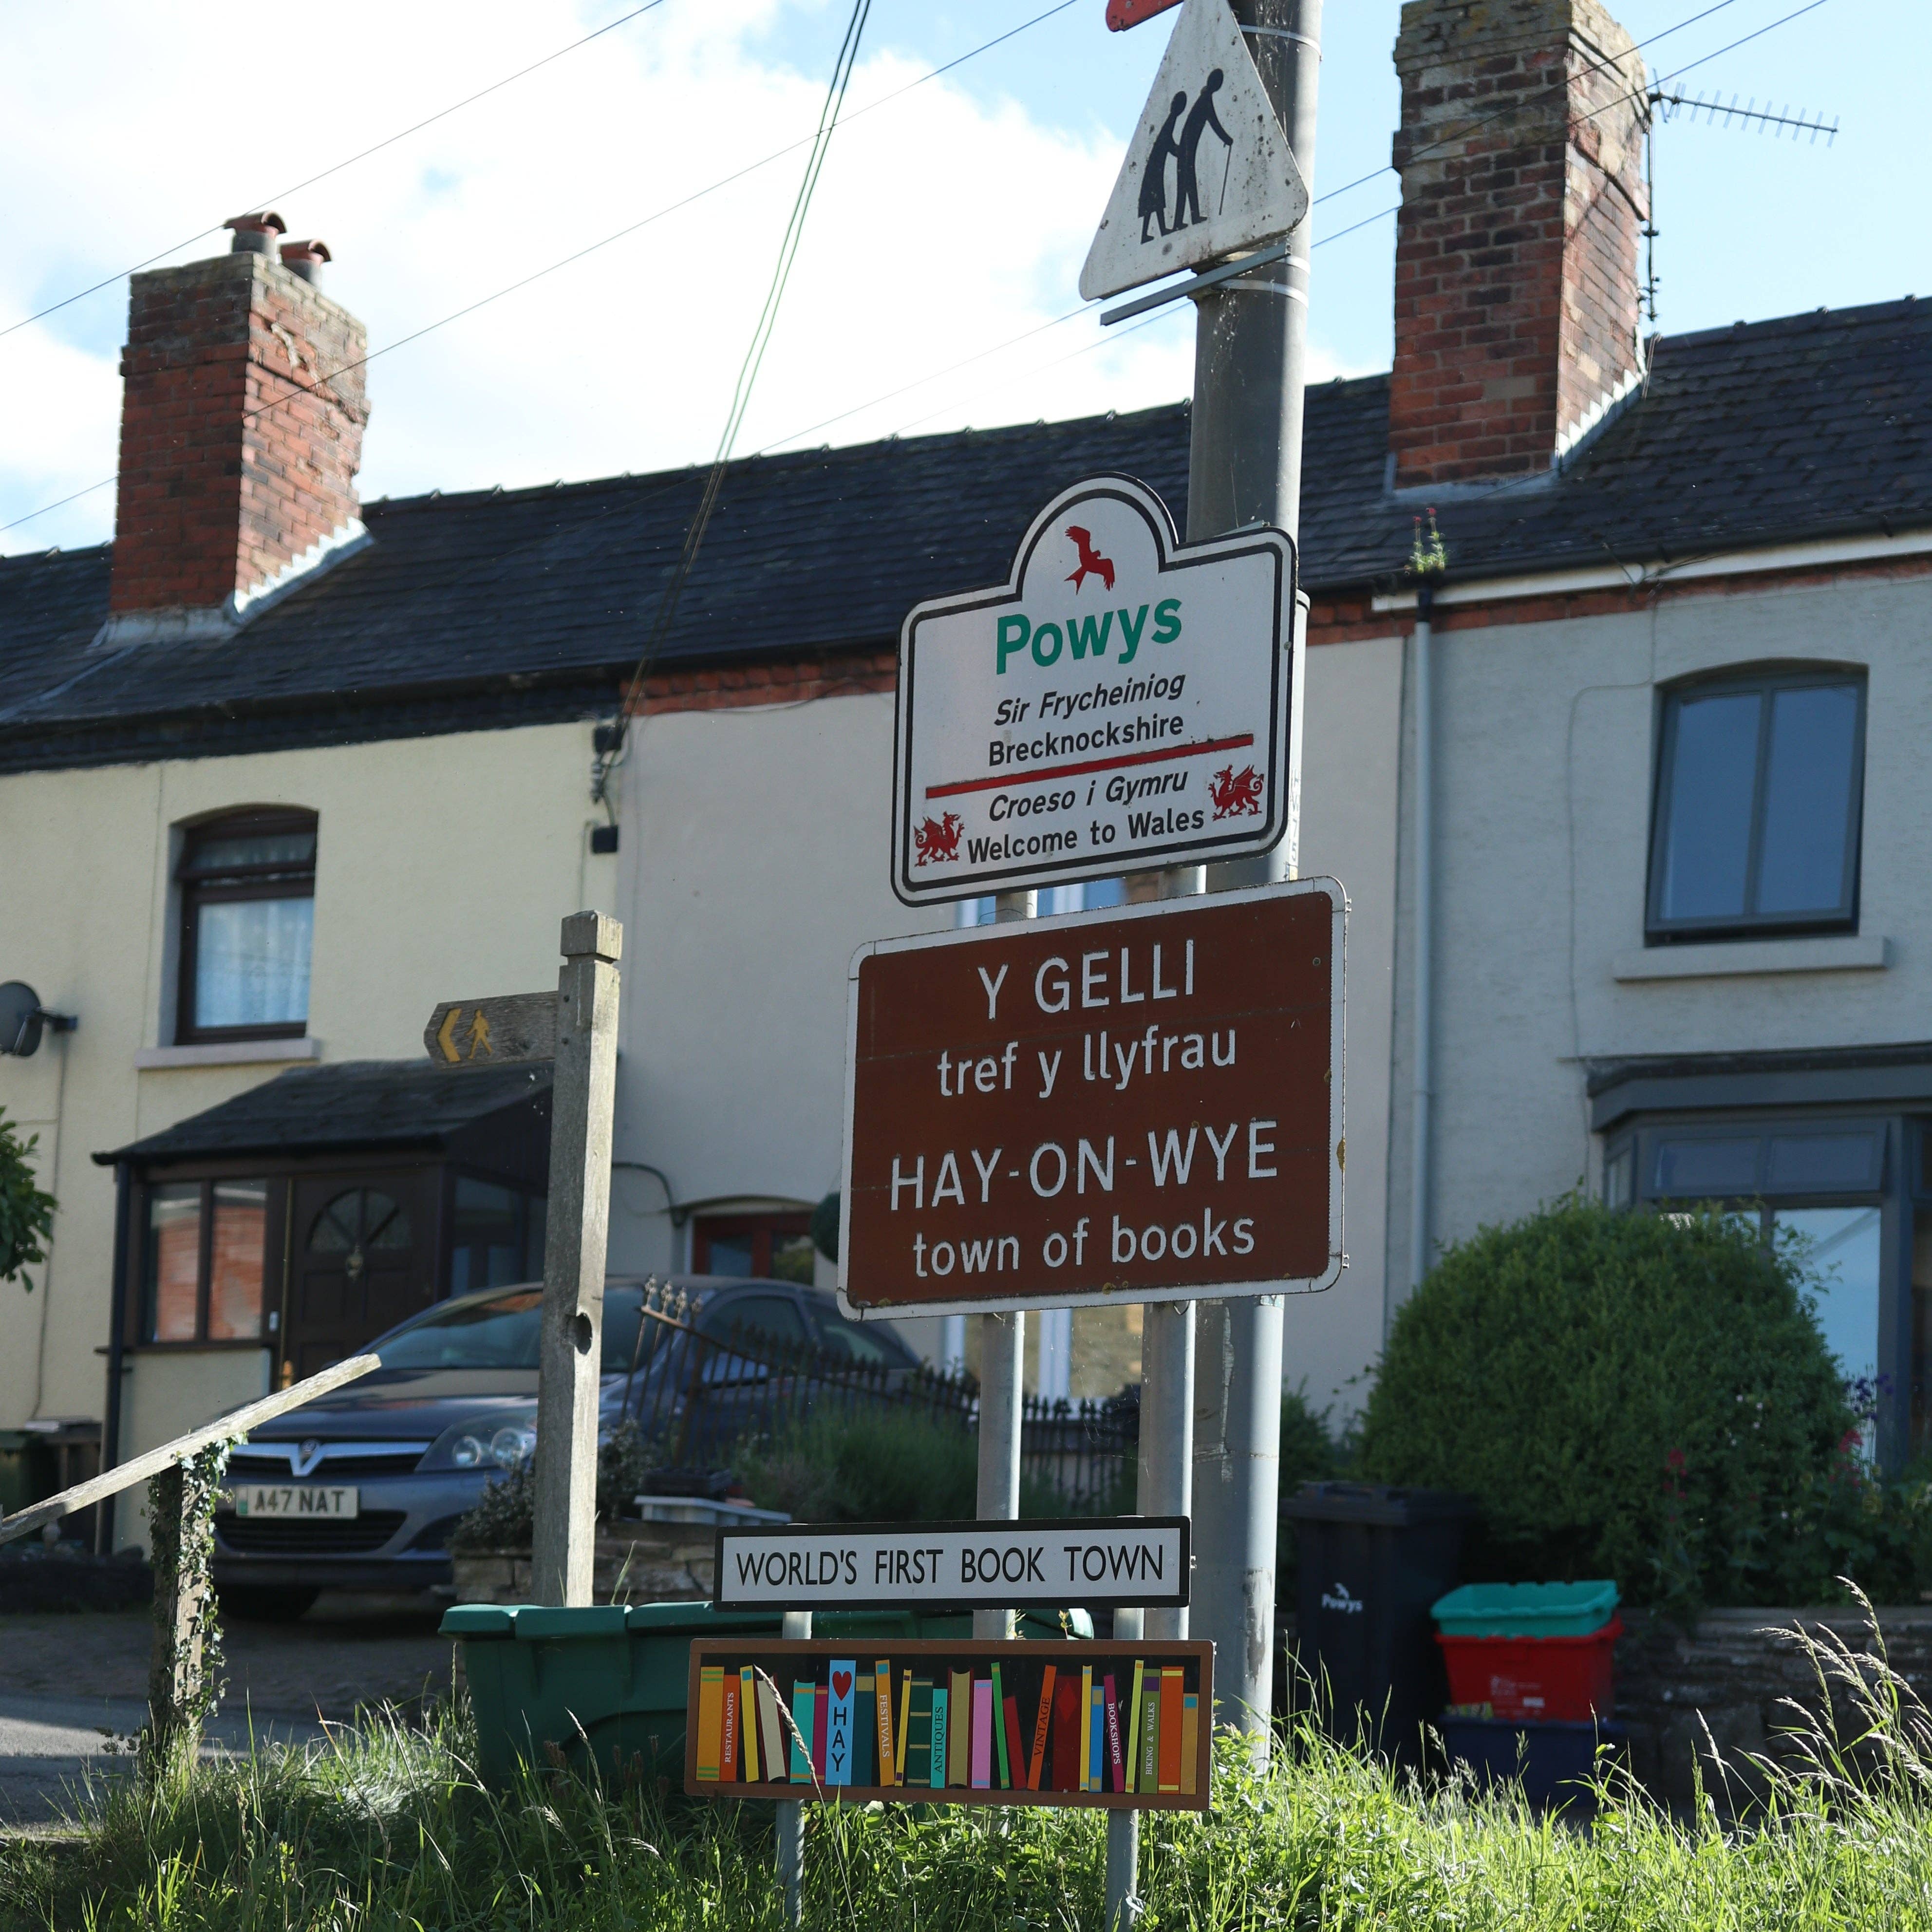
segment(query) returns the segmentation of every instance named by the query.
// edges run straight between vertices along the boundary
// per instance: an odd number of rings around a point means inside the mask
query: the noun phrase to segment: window
[[[810,1284],[814,1276],[814,1252],[810,1232],[811,1216],[809,1211],[746,1216],[700,1217],[692,1224],[692,1268],[696,1274],[742,1277],[773,1278]]]
[[[260,1340],[262,1330],[268,1187],[266,1180],[244,1179],[167,1183],[149,1187],[142,1283],[142,1340],[152,1343]]]
[[[1794,1262],[1827,1344],[1860,1406],[1871,1408],[1890,1365],[1881,1330],[1881,1288],[1887,1175],[1886,1125],[1872,1119],[1821,1118],[1811,1120],[1748,1120],[1642,1127],[1606,1150],[1605,1200],[1614,1208],[1631,1205],[1631,1181],[1637,1200],[1670,1213],[1713,1203]],[[1876,1453],[1876,1430],[1868,1426],[1865,1453]]]
[[[1036,912],[1040,916],[1112,908],[1125,903],[1125,880],[1120,877],[1066,886],[1040,888],[1036,896]],[[958,902],[956,908],[956,925],[962,928],[996,923],[997,899],[993,896]]]
[[[192,828],[187,834],[178,874],[182,911],[176,1038],[179,1042],[298,1036],[305,1032],[308,1008],[316,831],[314,814],[266,812],[233,814]]]
[[[455,1180],[452,1218],[449,1292],[452,1294],[542,1279],[546,1200],[508,1186],[460,1175]]]
[[[697,1324],[701,1334],[726,1341],[758,1335],[794,1347],[808,1346],[811,1339],[796,1304],[789,1295],[732,1293],[713,1298],[704,1310]]]
[[[1662,723],[1651,860],[1646,934],[1652,944],[1784,931],[1844,929],[1856,927],[1862,784],[1864,682],[1858,676],[1820,672],[1784,674],[1689,687],[1667,694]]]
[[[543,1291],[534,1286],[459,1306],[442,1305],[400,1328],[381,1350],[386,1369],[508,1370],[535,1372],[539,1365]],[[635,1285],[619,1285],[606,1290],[600,1368],[603,1376],[628,1372],[638,1337],[644,1290]]]
[[[898,1337],[880,1323],[860,1324],[848,1320],[826,1307],[814,1306],[811,1311],[818,1330],[820,1346],[828,1352],[846,1356],[862,1364],[907,1369],[916,1366],[916,1359]]]
[[[316,1255],[348,1254],[351,1274],[359,1274],[364,1264],[362,1258],[364,1248],[386,1250],[408,1250],[413,1244],[409,1214],[391,1195],[376,1188],[359,1187],[347,1190],[334,1196],[316,1215],[310,1232],[308,1245],[310,1252]]]

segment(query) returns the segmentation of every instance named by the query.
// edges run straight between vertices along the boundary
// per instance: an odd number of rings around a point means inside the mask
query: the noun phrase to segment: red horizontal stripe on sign
[[[1247,734],[1108,758],[1098,759],[1010,775],[926,788],[926,796],[934,799],[1123,768],[1247,748],[1255,743],[1254,734]]]

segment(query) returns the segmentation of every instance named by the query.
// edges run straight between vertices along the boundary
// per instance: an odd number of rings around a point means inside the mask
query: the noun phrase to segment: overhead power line
[[[596,30],[310,176],[249,204],[264,209],[358,163],[566,56],[664,4],[664,0],[644,0],[644,3]],[[0,328],[2,338],[106,289],[176,252],[223,231],[218,225],[188,236],[128,268]]]
[[[1412,158],[1421,158],[1496,122],[1520,112],[1527,100],[1520,100],[1478,120],[1456,134],[1414,150]],[[1633,51],[1650,46],[1737,3],[1737,0],[1716,0],[1716,3],[1633,45]],[[1619,59],[1607,58],[1584,68],[1576,76],[1568,76],[1539,93],[1532,93],[1527,99],[1546,98],[1567,92],[1574,80],[1618,66]],[[1318,206],[1380,178],[1383,175],[1395,171],[1391,165],[1385,165],[1316,196],[1313,205]],[[1507,47],[1498,51],[1513,50]]]
[[[336,376],[353,371],[443,328],[611,245],[814,143],[815,135],[801,137],[596,241],[370,352],[324,373],[313,383],[295,383],[286,394],[246,413],[244,422],[284,405],[298,394],[310,394]],[[842,118],[848,127],[1072,8],[1078,0],[1055,0],[1055,4]],[[0,532],[14,529],[113,484],[117,478],[112,475],[0,526]]]
[[[674,621],[682,592],[696,561],[724,479],[734,446],[740,433],[802,238],[806,218],[838,122],[872,1],[856,0],[840,46],[811,152],[781,245],[767,294],[739,374],[724,425],[699,505],[688,527],[680,556],[666,587],[620,709],[620,726],[630,718],[641,699],[649,668]]]

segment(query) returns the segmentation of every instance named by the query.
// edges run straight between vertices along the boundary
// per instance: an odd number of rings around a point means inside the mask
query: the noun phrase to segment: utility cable
[[[720,493],[798,251],[808,212],[840,115],[872,0],[856,0],[839,49],[810,153],[781,244],[770,286],[739,374],[724,425],[699,505],[688,526],[680,556],[659,601],[658,610],[619,712],[620,732],[641,700],[648,670],[674,622],[683,588],[694,565]]]
[[[644,3],[598,29],[318,172],[250,205],[263,209],[343,170],[557,61],[664,4],[664,0],[644,0]],[[200,230],[119,272],[0,328],[2,338],[115,284],[171,254],[223,231],[219,226]]]
[[[800,138],[600,239],[361,357],[326,372],[312,383],[293,383],[288,393],[244,414],[243,422],[282,406],[299,394],[316,393],[326,382],[392,353],[591,255],[813,144],[816,136]],[[1040,13],[842,117],[842,124],[850,125],[1077,4],[1077,0],[1057,0]],[[0,533],[14,529],[113,484],[118,478],[111,476],[0,525]]]
[[[1156,322],[1169,319],[1175,312],[1173,308],[1154,311],[1142,320],[1105,334],[1075,350],[1026,371],[1024,377],[1014,380],[1029,380],[1078,358],[1093,352]],[[1398,212],[1398,206],[1392,206],[1323,237],[1312,244],[1310,252],[1386,218]],[[888,434],[896,437],[958,405],[956,401],[902,424]],[[990,384],[964,400],[971,401],[982,396],[996,393],[1006,384],[1002,380]],[[1028,338],[1026,334],[1013,338],[1001,347],[1010,347]],[[891,392],[890,395],[874,399],[875,402],[891,400],[891,396],[904,392],[902,390]],[[1028,336],[1043,332],[1043,329],[1036,329],[1028,332]],[[1090,312],[1091,308],[1098,308],[1100,303],[1089,305],[1089,310],[1074,313]],[[874,406],[869,404],[860,406],[862,410]],[[947,370],[938,372],[940,375],[951,372]]]
[[[1575,76],[1568,76],[1538,94],[1534,93],[1475,122],[1454,136],[1446,137],[1412,151],[1411,159],[1420,159],[1457,141],[1463,140],[1484,127],[1520,112],[1528,100],[1566,92],[1576,80],[1620,64],[1620,57],[1616,59],[1606,58],[1586,67]],[[1715,4],[1643,40],[1633,44],[1633,52],[1652,45],[1738,3],[1736,0],[1717,0]],[[1385,165],[1316,197],[1313,206],[1319,205],[1380,178],[1382,175],[1396,171],[1392,165]],[[1522,45],[1541,44],[1527,41]],[[1498,51],[1521,50],[1506,48]],[[1772,26],[1782,25],[1783,22],[1775,22]],[[1755,38],[1756,34],[1745,38]],[[1771,31],[1768,27],[1760,32]],[[1744,44],[1742,40],[1732,45]]]

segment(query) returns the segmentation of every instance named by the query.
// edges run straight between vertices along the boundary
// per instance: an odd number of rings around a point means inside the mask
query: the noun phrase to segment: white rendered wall
[[[254,1064],[136,1070],[136,1053],[171,1040],[171,827],[208,812],[250,806],[300,806],[320,814],[309,1029],[327,1060],[416,1058],[424,1022],[439,998],[554,986],[560,920],[582,905],[614,906],[616,861],[588,854],[590,725],[569,724],[0,778],[0,977],[27,980],[51,1007],[80,1016],[76,1033],[47,1038],[32,1060],[0,1059],[0,1110],[41,1141],[44,1177],[60,1202],[48,1280],[28,1297],[15,1284],[0,1285],[0,1426],[32,1418],[103,1415],[114,1212],[113,1175],[90,1160],[245,1090],[284,1070],[272,1042]],[[201,1366],[134,1370],[122,1440],[124,1454],[167,1438],[260,1386],[261,1356],[211,1351]]]
[[[1586,1062],[1632,1055],[1881,1044],[1932,1037],[1932,884],[1924,863],[1929,808],[1923,751],[1932,722],[1932,580],[1923,578],[1667,598],[1649,611],[1436,634],[1436,1093],[1432,1233],[1438,1246],[1597,1178],[1600,1154],[1587,1128]],[[1889,940],[1882,970],[1792,970],[1661,981],[1618,982],[1617,962],[1641,952],[1658,687],[1691,674],[1769,662],[1843,664],[1868,670],[1860,933]],[[1407,1292],[1412,894],[1412,716],[1405,718],[1401,918],[1388,1241],[1392,1306]]]
[[[848,964],[859,945],[873,939],[950,927],[950,908],[909,911],[890,893],[888,864],[893,704],[890,694],[863,694],[795,705],[660,713],[634,727],[622,777],[621,913],[627,928],[616,1132],[618,1157],[662,1167],[682,1201],[733,1207],[812,1204],[841,1184]],[[611,1219],[612,1267],[639,1270],[687,1266],[688,1230],[675,1230],[652,1176],[620,1171]]]
[[[1303,1385],[1316,1409],[1334,1408],[1336,1420],[1358,1406],[1366,1391],[1358,1378],[1379,1353],[1382,1336],[1399,772],[1403,684],[1403,640],[1393,637],[1309,649],[1299,869],[1302,877],[1334,876],[1348,896],[1344,1052],[1346,1156],[1344,1248],[1349,1264],[1334,1286],[1318,1294],[1286,1298],[1283,1340],[1283,1380],[1291,1388]]]

